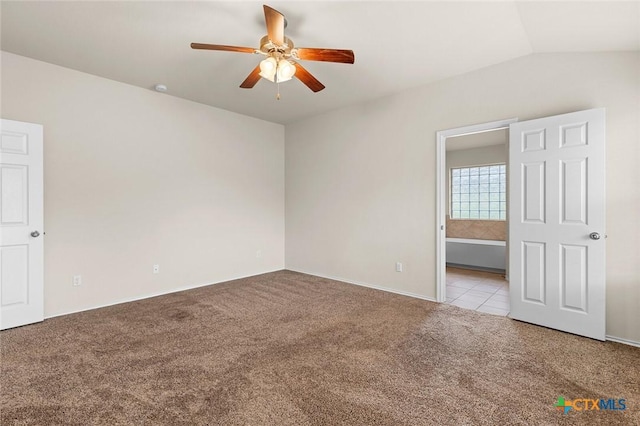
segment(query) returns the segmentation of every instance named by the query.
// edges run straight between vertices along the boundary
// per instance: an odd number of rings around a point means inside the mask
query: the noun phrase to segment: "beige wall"
[[[3,52],[2,57],[2,118],[40,123],[44,125],[45,225],[45,315],[50,316],[175,290],[284,268],[284,130],[282,126]],[[83,284],[73,288],[71,277],[76,274],[82,274]],[[152,264],[160,264],[160,274],[152,275]],[[262,257],[256,258],[256,250],[262,250]]]
[[[286,267],[433,298],[436,293],[436,158],[435,133],[440,130],[514,117],[524,120],[597,107],[607,107],[607,334],[640,342],[640,231],[638,219],[640,212],[640,53],[558,54],[534,55],[490,67],[382,99],[338,110],[286,126]],[[404,262],[405,272],[395,273],[395,261]]]
[[[460,167],[492,164],[499,163],[506,163],[508,155],[506,144],[499,144],[482,147],[457,150],[450,150],[446,151],[446,164],[447,170],[453,167]],[[455,144],[457,138],[448,138],[446,144]]]

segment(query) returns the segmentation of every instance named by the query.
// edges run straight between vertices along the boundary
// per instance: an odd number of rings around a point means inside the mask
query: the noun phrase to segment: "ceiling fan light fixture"
[[[264,78],[273,82],[274,81],[278,66],[278,64],[274,57],[269,57],[260,62],[260,76]]]
[[[260,62],[260,76],[272,82],[282,83],[291,80],[296,71],[295,65],[285,58],[278,60],[272,56],[271,56]]]
[[[285,82],[291,79],[294,75],[296,71],[296,66],[289,61],[285,59],[281,59],[278,63],[277,72],[277,78],[278,82]]]

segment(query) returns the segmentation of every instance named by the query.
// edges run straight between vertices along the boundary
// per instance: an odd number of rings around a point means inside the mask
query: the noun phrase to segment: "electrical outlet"
[[[157,264],[153,265],[153,272],[154,274],[158,274],[160,270],[159,266],[160,265]]]
[[[403,272],[403,264],[401,262],[397,262],[396,265],[396,272]]]
[[[82,279],[81,275],[74,275],[73,278],[72,282],[73,286],[80,286],[82,283]]]
[[[256,258],[261,258],[262,256],[262,252],[261,250],[257,250],[256,253]]]

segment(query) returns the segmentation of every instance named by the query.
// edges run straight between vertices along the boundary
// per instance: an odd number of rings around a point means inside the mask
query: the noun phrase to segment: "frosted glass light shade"
[[[275,58],[269,57],[260,62],[260,68],[261,72],[259,74],[260,76],[273,82],[278,67]]]
[[[294,75],[296,71],[295,65],[285,59],[281,59],[278,63],[277,72],[277,78],[278,82],[284,82],[290,80]]]

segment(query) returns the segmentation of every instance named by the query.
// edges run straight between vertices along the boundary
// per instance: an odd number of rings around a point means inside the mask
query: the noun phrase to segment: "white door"
[[[510,179],[509,255],[511,306],[511,318],[601,340],[605,338],[605,109],[595,109],[511,124],[510,129],[509,175]]]
[[[0,330],[36,322],[43,320],[43,235],[43,131],[41,125],[12,121],[2,119],[0,126],[0,313]]]

